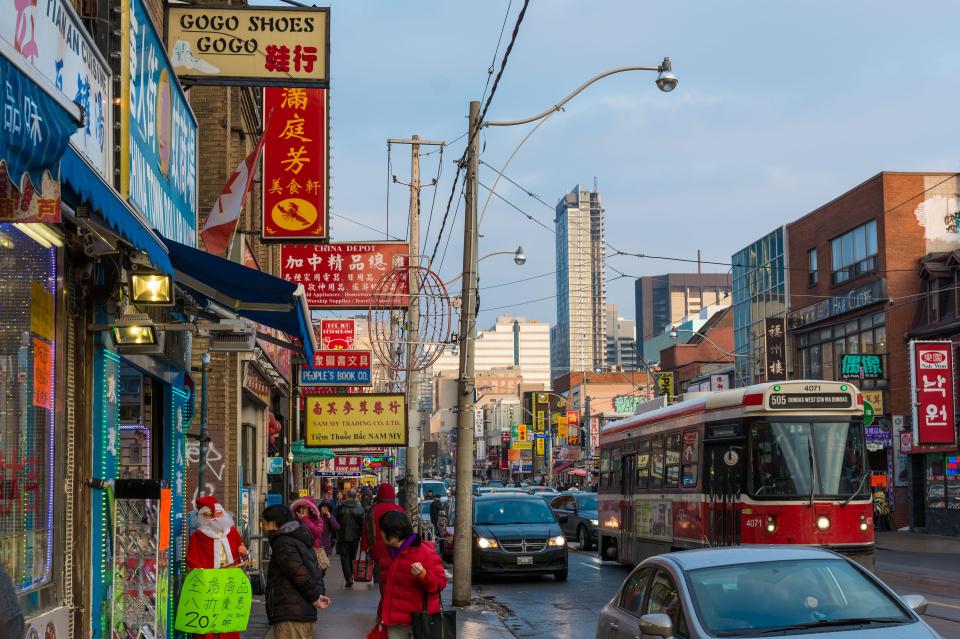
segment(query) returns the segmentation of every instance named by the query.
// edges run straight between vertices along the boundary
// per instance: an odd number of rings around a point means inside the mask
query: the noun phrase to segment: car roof
[[[530,494],[525,492],[515,491],[503,491],[499,492],[491,492],[473,496],[474,502],[483,501],[496,501],[506,499],[541,500],[539,496]]]
[[[803,546],[771,545],[755,545],[724,548],[700,549],[664,554],[657,556],[677,564],[681,569],[686,570],[777,561],[826,559],[838,559],[836,554],[823,549]]]

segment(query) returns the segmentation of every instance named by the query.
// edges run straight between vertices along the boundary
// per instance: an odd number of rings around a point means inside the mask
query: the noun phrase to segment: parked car
[[[581,550],[591,550],[596,544],[598,536],[598,504],[597,493],[570,492],[557,495],[550,503],[551,508],[563,532],[567,539],[577,541]]]
[[[488,487],[505,487],[505,482],[497,480],[488,480],[483,482],[483,486]]]
[[[494,493],[512,493],[529,494],[526,489],[510,487],[500,487],[480,486],[477,490],[476,494],[480,495]]]
[[[448,492],[446,484],[442,480],[436,479],[425,479],[420,481],[419,486],[419,499],[423,500],[429,492],[433,492],[434,496],[438,496],[445,500],[447,498]]]
[[[519,492],[500,492],[473,497],[473,576],[511,574],[552,574],[557,581],[566,581],[568,576],[568,556],[566,542],[547,504],[539,497]],[[451,498],[441,512],[441,530],[443,535],[440,541],[441,555],[448,560],[452,559],[456,501]]]
[[[601,611],[595,639],[630,639],[641,636],[688,638],[782,636],[828,639],[835,637],[924,639],[940,637],[917,615],[925,612],[928,602],[920,595],[899,596],[860,564],[828,550],[801,546],[745,546],[669,553],[648,558],[631,572],[610,602]]]

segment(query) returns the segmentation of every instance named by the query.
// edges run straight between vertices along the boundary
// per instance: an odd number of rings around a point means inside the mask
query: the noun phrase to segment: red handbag
[[[367,552],[364,559],[357,559],[353,561],[353,567],[352,574],[354,582],[371,582],[373,578],[374,563]],[[368,637],[368,639],[375,639],[377,638],[372,638]]]
[[[375,625],[366,635],[366,639],[388,639],[388,632],[386,628],[378,619],[377,623]]]

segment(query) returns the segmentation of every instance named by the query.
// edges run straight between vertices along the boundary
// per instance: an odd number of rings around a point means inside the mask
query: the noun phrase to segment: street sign
[[[527,426],[523,424],[517,425],[517,438],[521,441],[525,441],[527,438]]]
[[[371,351],[345,350],[325,350],[314,353],[313,367],[301,369],[300,374],[300,382],[302,386],[368,386],[372,385],[371,365],[372,361]]]
[[[674,372],[657,372],[656,380],[658,395],[670,397],[674,395]]]
[[[539,456],[543,456],[545,451],[545,438],[539,436],[536,441],[536,454]]]
[[[864,426],[869,426],[873,423],[875,416],[874,408],[870,402],[864,400],[864,415],[863,420]]]

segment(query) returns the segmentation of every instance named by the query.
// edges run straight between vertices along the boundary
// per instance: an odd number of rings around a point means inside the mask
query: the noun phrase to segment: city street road
[[[583,554],[573,547],[569,556],[569,580],[564,583],[555,582],[552,577],[506,578],[487,578],[474,585],[479,596],[489,598],[507,609],[506,627],[519,639],[586,639],[594,637],[599,613],[629,572],[629,568],[608,562],[600,563],[593,552]],[[955,585],[955,579],[947,580],[960,572],[960,557],[946,554],[916,553],[880,550],[878,556],[879,575],[900,594],[923,594],[930,603],[925,620],[946,639],[960,639],[960,593]]]

